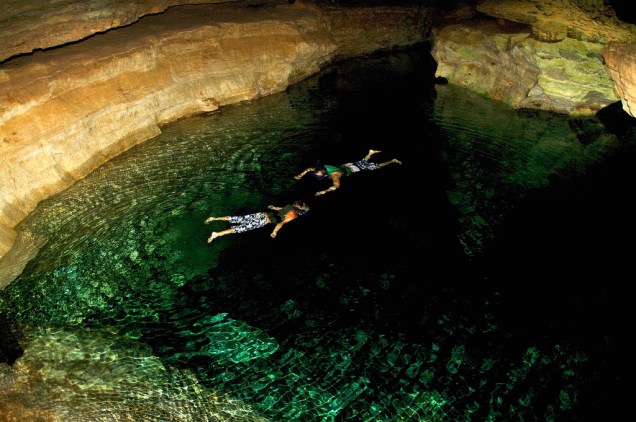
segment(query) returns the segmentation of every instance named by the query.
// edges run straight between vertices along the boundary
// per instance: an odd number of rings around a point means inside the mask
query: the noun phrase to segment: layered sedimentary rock
[[[606,64],[610,71],[617,94],[621,99],[623,110],[633,117],[636,117],[636,44],[630,43],[609,43],[608,47],[603,50],[603,54]]]
[[[620,22],[610,8],[605,8],[602,2],[592,2],[586,9],[581,6],[584,2],[561,0],[541,2],[521,0],[513,2],[496,0],[486,0],[477,2],[476,13],[471,18],[453,22],[441,21],[433,31],[433,55],[438,64],[436,76],[446,78],[450,83],[462,86],[518,108],[535,108],[575,115],[591,115],[619,99],[612,74],[603,59],[603,50],[611,41],[634,42],[634,26]]]
[[[179,118],[216,109],[224,105],[275,93],[321,69],[327,63],[342,58],[369,53],[383,48],[413,44],[426,38],[431,25],[428,10],[422,7],[385,7],[347,8],[325,7],[331,2],[290,4],[285,0],[136,0],[84,2],[73,0],[39,0],[32,2],[9,0],[0,5],[0,171],[0,261],[0,270],[15,275],[21,267],[7,264],[11,245],[21,245],[22,252],[13,254],[24,260],[38,250],[28,233],[19,233],[14,229],[40,201],[64,189],[112,157],[160,132],[160,125]],[[567,114],[590,115],[620,99],[626,112],[634,116],[634,69],[636,65],[634,26],[620,22],[603,1],[551,0],[546,2],[484,0],[456,9],[434,22],[432,55],[438,64],[436,76],[516,107],[538,108]]]
[[[313,4],[297,3],[255,8],[240,8],[233,5],[210,4],[172,8],[162,14],[144,17],[133,25],[91,37],[81,42],[12,59],[0,65],[0,198],[0,256],[5,256],[18,235],[14,228],[42,200],[66,188],[108,160],[136,144],[157,135],[162,124],[187,116],[215,110],[224,105],[272,94],[318,71],[326,64],[336,59],[389,47],[409,45],[423,40],[428,17],[420,7],[372,8],[321,8]]]
[[[218,3],[237,0],[123,0],[111,1],[107,0],[95,1],[71,0],[3,0],[0,6],[0,63],[14,56],[78,41],[94,34],[134,23],[143,16],[163,12],[172,6],[187,4]]]

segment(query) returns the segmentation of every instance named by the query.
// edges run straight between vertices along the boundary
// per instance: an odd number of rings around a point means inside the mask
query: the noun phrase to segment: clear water
[[[17,280],[0,293],[0,310],[25,352],[12,366],[0,364],[0,415],[27,420],[86,421],[140,420],[333,421],[581,420],[618,415],[625,366],[626,300],[622,285],[633,248],[633,207],[629,198],[635,158],[632,123],[614,108],[590,119],[511,109],[460,89],[433,83],[434,65],[424,46],[339,63],[281,93],[166,126],[162,135],[124,153],[67,190],[41,204],[20,227],[44,245]],[[264,210],[268,204],[282,205],[301,198],[313,207],[309,215],[285,226],[274,240],[266,228],[205,242],[211,230],[228,227],[222,223],[202,224],[208,216],[235,215]],[[362,158],[370,148],[382,150],[376,161],[397,157],[404,163],[344,178],[341,190],[316,198],[312,193],[327,185],[307,177],[297,183],[292,176],[317,161],[338,164]]]

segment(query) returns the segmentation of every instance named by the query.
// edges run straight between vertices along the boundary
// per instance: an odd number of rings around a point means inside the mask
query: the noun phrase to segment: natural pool
[[[609,416],[619,410],[627,313],[622,283],[633,247],[624,245],[635,233],[629,194],[634,173],[634,123],[615,107],[591,119],[509,108],[459,89],[433,83],[434,66],[424,46],[338,63],[282,93],[170,124],[163,134],[122,154],[67,190],[41,204],[21,226],[42,247],[17,280],[0,293],[0,310],[25,352],[12,366],[0,365],[0,414],[31,420],[81,421],[150,420],[394,421],[399,420],[579,420]],[[207,216],[250,213],[299,199],[313,207],[309,215],[284,227],[274,240],[267,228],[205,242],[215,224],[203,225]],[[404,165],[349,176],[338,191],[316,198],[312,193],[326,185],[308,177],[297,183],[292,176],[316,162],[339,164],[361,158],[371,148],[383,150],[376,160],[399,158]]]

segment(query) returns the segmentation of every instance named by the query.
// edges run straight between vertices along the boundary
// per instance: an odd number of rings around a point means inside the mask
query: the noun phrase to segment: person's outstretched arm
[[[282,221],[277,224],[270,235],[270,237],[274,238],[276,237],[278,232],[282,227],[285,224],[293,220],[298,216],[295,212],[289,212],[287,214]]]
[[[339,188],[340,187],[340,183],[341,173],[337,172],[335,172],[331,174],[332,186],[324,190],[316,192],[314,196],[320,196],[331,191],[333,191]]]
[[[300,180],[303,176],[309,172],[311,172],[315,171],[315,168],[313,167],[309,167],[302,172],[295,176],[293,177],[297,180]]]
[[[272,205],[268,205],[268,209],[274,210],[277,211],[282,209],[282,207],[280,207]]]

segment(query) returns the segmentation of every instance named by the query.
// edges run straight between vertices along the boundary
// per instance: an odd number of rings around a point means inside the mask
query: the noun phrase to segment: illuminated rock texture
[[[143,16],[160,13],[175,5],[210,3],[219,3],[238,0],[120,0],[116,1],[40,0],[29,1],[19,0],[3,0],[0,9],[0,34],[0,63],[11,57],[41,49],[45,49],[80,40],[97,33],[134,23]]]
[[[460,85],[494,99],[503,101],[516,108],[534,108],[575,115],[592,115],[604,107],[619,100],[614,85],[617,74],[611,74],[603,59],[603,49],[612,41],[630,42],[634,40],[633,26],[620,22],[611,9],[605,8],[602,2],[586,2],[590,5],[584,9],[585,2],[562,0],[542,2],[530,1],[507,1],[487,0],[477,2],[476,12],[482,13],[482,17],[459,20],[454,14],[451,21],[438,24],[433,32],[434,43],[432,53],[438,64],[436,76],[446,78],[451,84]]]
[[[621,98],[622,105],[624,110],[633,117],[636,117],[636,45],[628,43],[610,43],[608,47],[603,50],[603,56],[612,76],[617,93]]]
[[[224,105],[253,99],[281,91],[290,85],[317,72],[331,61],[387,48],[413,44],[423,39],[427,16],[420,7],[372,8],[321,8],[312,3],[281,4],[258,7],[240,7],[235,4],[206,4],[171,8],[162,14],[144,17],[132,25],[88,38],[80,42],[15,58],[0,65],[0,159],[4,165],[0,169],[0,256],[5,255],[17,237],[15,227],[41,201],[71,185],[108,160],[134,145],[157,135],[162,124],[194,114],[213,111]]]
[[[27,234],[16,232],[15,227],[43,200],[73,184],[106,161],[134,145],[157,135],[162,124],[187,116],[215,110],[224,105],[272,94],[314,73],[335,60],[428,40],[431,32],[433,58],[438,62],[436,76],[517,108],[534,108],[575,115],[591,115],[620,99],[626,112],[632,115],[634,54],[635,26],[620,22],[603,1],[557,0],[543,2],[482,0],[434,15],[429,7],[334,7],[332,2],[185,0],[136,0],[83,2],[67,0],[41,0],[30,2],[7,0],[0,7],[0,160],[0,260],[14,244],[33,245]],[[5,261],[0,267],[13,274],[20,272]]]

